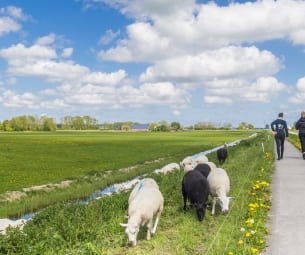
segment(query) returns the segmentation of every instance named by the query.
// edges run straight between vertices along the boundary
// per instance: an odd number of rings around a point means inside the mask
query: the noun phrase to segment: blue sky
[[[277,117],[278,112],[283,112],[290,126],[300,117],[300,111],[305,110],[304,102],[305,92],[305,57],[304,53],[305,37],[305,1],[281,0],[238,1],[152,0],[26,0],[0,0],[0,121],[21,115],[50,116],[60,123],[60,118],[68,115],[77,116],[90,115],[100,122],[133,121],[142,123],[163,121],[177,121],[184,125],[191,125],[199,122],[230,123],[235,126],[242,122],[251,123],[258,127],[263,127]]]

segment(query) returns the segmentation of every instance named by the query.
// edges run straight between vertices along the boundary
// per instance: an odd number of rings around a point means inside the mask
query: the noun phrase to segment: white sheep
[[[195,158],[195,161],[196,165],[208,162],[209,161],[207,156],[203,155],[199,155],[199,156]]]
[[[166,165],[160,169],[157,169],[153,172],[158,173],[163,173],[165,174],[172,171],[176,170],[180,170],[180,167],[178,163],[170,163]]]
[[[229,208],[230,197],[228,197],[228,195],[230,191],[230,181],[229,177],[227,173],[224,169],[220,168],[216,168],[212,169],[207,178],[207,179],[209,186],[209,192],[213,199],[212,214],[213,216],[215,213],[215,209],[216,201],[218,198],[221,208],[222,212],[228,212]]]
[[[126,228],[125,231],[132,246],[136,246],[137,241],[137,237],[140,227],[147,224],[147,234],[146,238],[148,241],[151,237],[151,234],[155,234],[160,217],[163,210],[164,203],[164,199],[161,193],[157,184],[153,179],[149,178],[144,178],[135,186],[130,195],[128,203],[129,204],[128,211],[128,222],[124,224],[122,222],[120,225]],[[153,219],[156,214],[154,226],[153,225]]]
[[[181,168],[183,169],[185,173],[189,171],[194,169],[196,165],[196,163],[192,157],[191,156],[187,156],[187,157],[183,159],[180,163]]]

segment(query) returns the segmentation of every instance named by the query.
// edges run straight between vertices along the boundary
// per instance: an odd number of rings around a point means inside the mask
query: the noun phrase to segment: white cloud
[[[42,46],[50,45],[54,43],[56,38],[56,35],[53,33],[50,34],[46,36],[41,37],[37,39],[35,44]]]
[[[214,3],[202,4],[196,4],[192,1],[143,1],[133,2],[135,1],[106,1],[111,4],[121,9],[122,13],[131,13],[133,17],[142,21],[129,25],[127,29],[128,38],[122,39],[118,41],[116,46],[108,50],[104,50],[100,52],[99,57],[103,59],[119,61],[125,62],[130,61],[137,61],[150,62],[157,59],[160,60],[175,56],[192,53],[197,54],[209,49],[213,49],[234,44],[251,43],[276,39],[289,39],[296,44],[305,44],[305,38],[304,34],[305,26],[305,1],[282,0],[276,1],[265,0],[261,1],[240,3],[233,3],[228,6],[218,6]]]
[[[229,103],[245,101],[258,102],[269,102],[273,98],[275,98],[278,93],[286,89],[286,85],[283,84],[273,77],[260,77],[253,82],[249,82],[246,80],[238,79],[218,80],[214,80],[207,83],[207,94],[204,98],[205,103]]]
[[[2,36],[4,34],[11,32],[16,32],[20,30],[21,29],[21,25],[17,22],[11,18],[9,17],[0,17],[0,36]]]
[[[56,51],[52,48],[39,45],[34,45],[28,48],[23,45],[24,44],[18,43],[20,44],[14,45],[6,49],[1,49],[0,52],[0,57],[6,58],[10,66],[26,64],[29,62],[32,63],[40,59],[53,59],[57,57]]]
[[[37,101],[37,97],[34,94],[30,93],[17,94],[16,92],[9,90],[5,90],[0,96],[0,101],[5,107],[12,108],[20,108],[24,107],[32,109],[38,108],[38,106],[35,102]]]
[[[73,52],[73,48],[64,48],[61,54],[61,57],[66,58],[68,58],[72,56]]]
[[[29,47],[27,47],[22,44],[17,44],[5,49],[0,50],[0,56],[6,59],[9,66],[8,71],[11,75],[20,76],[32,76],[41,77],[46,80],[52,82],[58,82],[63,83],[73,81],[84,83],[93,83],[103,85],[113,85],[121,81],[126,75],[125,71],[121,70],[107,74],[108,73],[96,72],[91,72],[89,68],[85,66],[77,64],[71,61],[59,61],[57,51],[49,46],[35,44]],[[67,57],[72,54],[73,48],[65,48],[63,54]],[[46,44],[51,43],[51,40],[43,40]]]
[[[289,102],[297,104],[304,104],[305,92],[305,77],[302,77],[297,81],[296,88],[294,95],[289,98]]]
[[[126,75],[126,71],[122,70],[118,70],[118,71],[110,73],[95,72],[91,72],[86,75],[82,80],[83,82],[88,83],[103,85],[117,85],[124,79]]]
[[[23,13],[22,9],[13,6],[9,6],[9,7],[0,8],[0,36],[2,36],[5,34],[12,32],[17,32],[21,30],[22,26],[20,22],[27,19],[27,16]]]
[[[173,113],[176,117],[177,116],[181,115],[181,112],[178,110],[174,110]]]
[[[249,79],[253,79],[262,76],[274,74],[280,70],[281,66],[281,61],[268,51],[260,51],[255,47],[238,47],[228,46],[230,47],[221,48],[217,50],[207,51],[195,56],[186,56],[174,58],[159,62],[147,69],[145,73],[141,75],[140,80],[143,81],[171,80],[178,81],[202,81],[217,78],[241,77]]]
[[[107,30],[105,34],[105,35],[102,36],[99,40],[99,44],[106,45],[110,44],[112,41],[120,35],[120,31],[114,32],[111,30]]]
[[[222,97],[218,96],[204,96],[204,100],[206,103],[213,104],[231,104],[233,102],[232,99]]]
[[[57,108],[62,109],[70,106],[63,101],[65,100],[60,99],[56,99],[52,101],[48,100],[50,101],[44,101],[40,103],[40,107],[48,109],[59,109]]]

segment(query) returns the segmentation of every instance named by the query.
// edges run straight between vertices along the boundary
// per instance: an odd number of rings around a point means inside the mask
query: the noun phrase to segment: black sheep
[[[217,158],[220,164],[223,164],[225,161],[228,155],[227,146],[225,143],[224,147],[217,150]]]
[[[202,221],[205,215],[206,205],[206,201],[207,203],[209,193],[208,184],[206,177],[203,176],[203,174],[196,170],[191,170],[184,175],[182,182],[182,192],[184,200],[184,210],[186,210],[186,203],[188,199],[190,203],[195,206],[197,215],[199,221]]]
[[[198,171],[202,174],[207,178],[211,170],[211,168],[208,164],[204,163],[201,163],[199,164],[193,169]]]

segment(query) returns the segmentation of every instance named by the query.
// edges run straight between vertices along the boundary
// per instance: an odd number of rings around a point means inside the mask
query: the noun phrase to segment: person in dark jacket
[[[295,127],[298,131],[299,129],[299,138],[301,145],[302,153],[304,161],[305,159],[305,111],[302,111],[300,119],[296,122]]]
[[[285,138],[288,137],[288,132],[287,123],[283,118],[283,113],[279,113],[278,116],[278,118],[271,123],[271,128],[274,133],[274,138],[275,138],[278,160],[283,159],[284,147]]]

